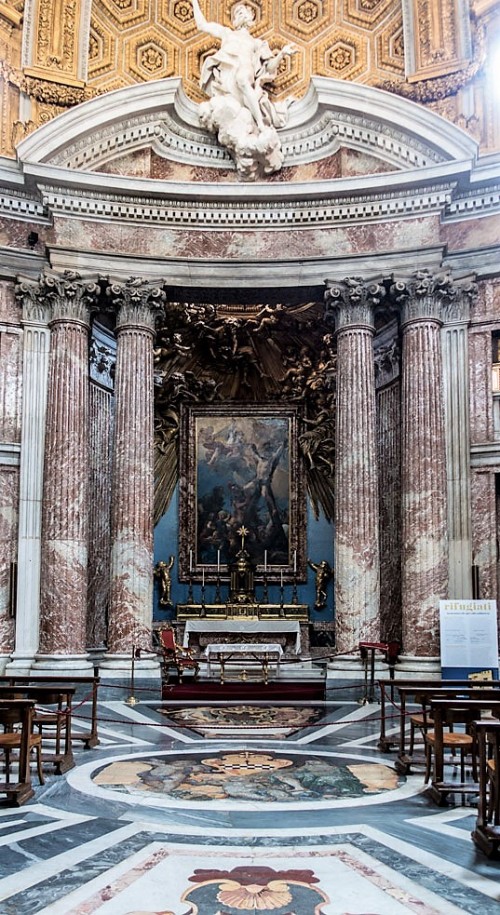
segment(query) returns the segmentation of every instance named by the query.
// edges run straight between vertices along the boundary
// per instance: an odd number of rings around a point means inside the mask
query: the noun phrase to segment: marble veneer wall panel
[[[493,404],[492,395],[492,375],[491,371],[492,357],[492,336],[490,328],[474,327],[470,331],[469,342],[470,400],[470,418],[471,444],[483,443],[493,440],[494,433],[492,408]]]
[[[401,641],[401,439],[401,394],[399,380],[377,392],[377,432],[379,463],[380,557],[380,626],[382,639]]]
[[[99,646],[106,640],[107,630],[107,616],[109,597],[111,540],[110,535],[112,440],[113,424],[113,398],[111,393],[91,383],[89,403],[90,417],[90,481],[89,504],[89,569],[88,590],[87,645],[91,649]]]
[[[22,333],[19,308],[15,300],[13,283],[0,282],[0,445],[11,444],[19,445],[21,437],[22,388]]]
[[[474,562],[479,566],[479,585],[481,599],[497,599],[497,524],[495,474],[489,470],[472,472],[471,483],[472,544]]]
[[[10,615],[9,610],[11,587],[11,575],[10,564],[17,558],[17,542],[19,483],[19,472],[17,467],[0,466],[0,650],[3,655],[8,654],[14,649],[14,621]]]
[[[500,290],[499,284],[494,283],[480,284],[480,292],[474,310],[474,322],[480,322],[472,326],[469,333],[470,416],[471,444],[493,443],[495,439],[492,386],[492,331],[499,329],[500,308],[497,304]],[[497,552],[498,520],[497,515],[496,476],[494,468],[483,467],[471,471],[471,503],[472,555],[473,563],[479,567],[479,594],[484,599],[496,599],[498,590],[497,575]]]

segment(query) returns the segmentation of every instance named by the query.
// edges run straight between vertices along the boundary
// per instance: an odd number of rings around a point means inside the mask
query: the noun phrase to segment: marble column
[[[89,463],[88,434],[88,386],[89,308],[98,292],[97,285],[80,283],[76,274],[67,273],[62,276],[44,275],[41,285],[42,293],[52,309],[48,393],[42,514],[42,561],[39,652],[34,666],[45,669],[84,671],[91,667],[86,651],[87,573],[88,559],[88,485]]]
[[[7,668],[6,673],[28,674],[39,645],[41,557],[42,496],[50,332],[48,325],[50,310],[38,283],[22,282],[16,288],[16,295],[23,308],[22,324],[23,328],[23,386],[19,510],[18,555],[18,577],[16,611],[16,630],[15,649]]]
[[[403,375],[402,384],[402,552],[403,653],[411,667],[411,658],[427,659],[424,663],[437,664],[439,653],[439,601],[447,597],[448,577],[446,442],[444,420],[441,332],[443,304],[454,296],[453,282],[446,276],[433,276],[423,271],[415,274],[410,283],[396,283],[391,292],[401,306]]]
[[[375,377],[373,353],[373,337],[374,333],[373,310],[386,293],[377,283],[365,284],[362,280],[349,279],[339,283],[331,284],[326,293],[327,308],[335,317],[337,340],[337,396],[335,494],[335,564],[336,646],[339,653],[357,653],[359,641],[378,641],[380,636],[379,594],[380,590],[378,473],[376,439]]]
[[[154,453],[153,420],[153,342],[155,330],[155,314],[162,304],[164,292],[130,280],[127,284],[110,286],[108,292],[117,311],[117,354],[115,384],[115,431],[112,488],[111,527],[111,578],[108,635],[108,654],[102,666],[120,668],[127,667],[131,660],[132,646],[141,648],[141,657],[135,662],[138,670],[158,666],[151,653],[153,574],[153,461]]]

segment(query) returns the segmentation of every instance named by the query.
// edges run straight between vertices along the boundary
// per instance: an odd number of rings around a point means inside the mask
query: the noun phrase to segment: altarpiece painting
[[[246,404],[191,406],[183,412],[184,448],[181,452],[180,502],[180,554],[184,559],[180,570],[182,576],[216,573],[234,559],[242,544],[242,529],[246,531],[244,544],[254,564],[272,578],[297,573],[304,562],[305,501],[298,459],[298,417],[296,408],[279,405],[258,406]]]

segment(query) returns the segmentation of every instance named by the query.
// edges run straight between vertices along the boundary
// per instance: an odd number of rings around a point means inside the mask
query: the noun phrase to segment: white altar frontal
[[[307,648],[303,644],[303,636],[299,621],[289,620],[275,620],[243,619],[234,618],[230,620],[205,620],[199,619],[186,621],[182,642],[184,647],[191,647],[192,636],[196,634],[201,650],[204,642],[208,637],[207,649],[212,643],[229,645],[246,643],[249,647],[257,648],[260,643],[272,641],[276,643],[279,636],[286,636],[293,641],[294,651],[297,656]],[[279,648],[283,649],[282,645],[278,643]],[[206,637],[201,641],[200,636]]]

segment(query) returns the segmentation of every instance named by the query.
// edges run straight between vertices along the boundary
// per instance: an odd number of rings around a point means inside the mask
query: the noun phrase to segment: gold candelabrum
[[[257,600],[255,593],[255,583],[256,567],[245,547],[245,539],[249,532],[242,524],[237,533],[241,536],[241,547],[232,562],[228,564],[229,576],[229,593],[227,602],[223,604],[221,597],[220,550],[217,555],[217,574],[215,584],[215,604],[206,604],[205,571],[202,578],[200,604],[195,603],[193,593],[193,551],[189,550],[189,568],[187,605],[178,605],[177,619],[185,619],[197,617],[226,618],[240,616],[263,618],[290,618],[304,620],[308,619],[308,608],[304,605],[299,605],[298,600],[296,562],[296,551],[294,557],[291,605],[285,602],[283,570],[281,570],[279,588],[279,604],[269,606],[267,550],[264,557],[263,586],[262,600]]]

